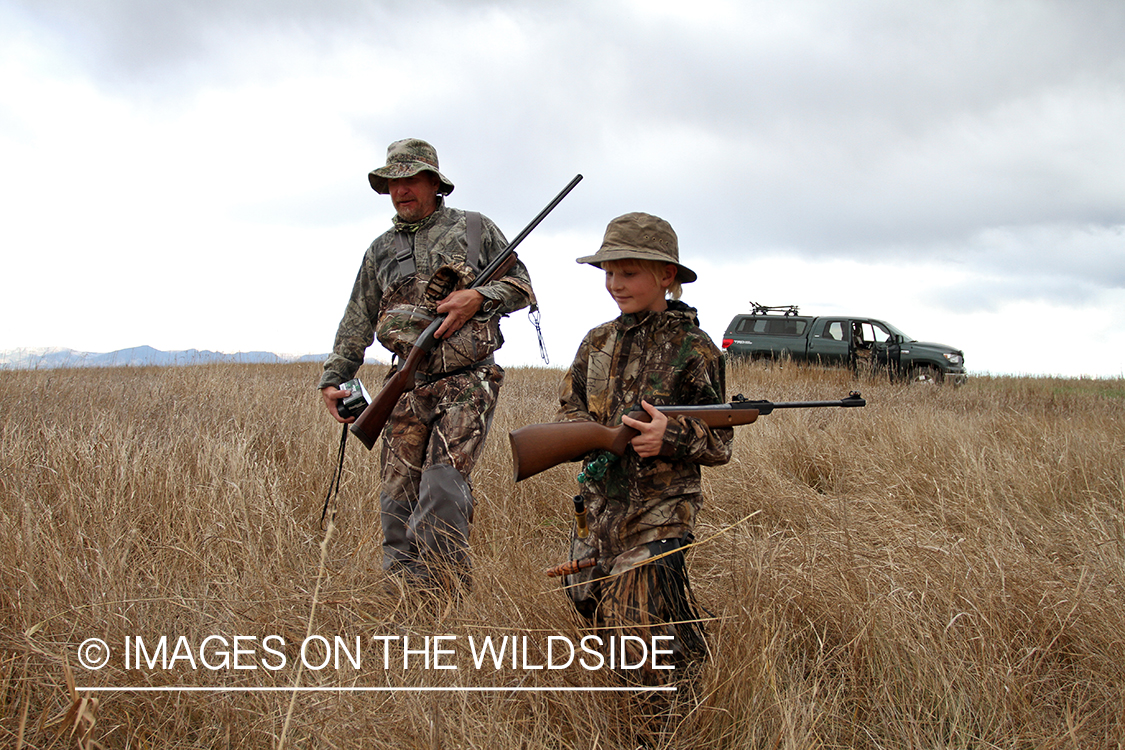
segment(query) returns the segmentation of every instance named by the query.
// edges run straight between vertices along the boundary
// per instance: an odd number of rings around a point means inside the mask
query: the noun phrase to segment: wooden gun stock
[[[406,359],[351,426],[350,430],[368,450],[372,448],[402,394],[412,389],[418,368],[438,342],[434,334],[445,319],[445,314],[438,316],[418,338]],[[474,289],[501,278],[509,273],[518,260],[514,250],[526,237],[557,205],[577,184],[583,177],[579,173],[490,264],[483,269],[467,288]]]
[[[350,430],[368,450],[372,448],[402,394],[414,388],[415,376],[418,368],[436,343],[434,334],[446,316],[440,315],[432,322],[418,339],[407,358],[398,368],[351,426]]]
[[[607,427],[591,421],[575,421],[538,424],[529,425],[510,432],[509,437],[513,455],[514,479],[518,482],[559,464],[576,460],[595,450],[604,450],[621,457],[637,431],[622,424],[616,427]],[[762,400],[750,401],[740,394],[727,404],[658,407],[659,411],[669,417],[693,417],[703,422],[709,427],[729,427],[752,423],[761,415],[768,415],[776,409],[835,407],[862,407],[867,404],[858,392],[853,392],[846,399],[831,401],[782,402],[778,403]],[[650,415],[642,409],[633,409],[629,416],[640,421],[651,421]]]

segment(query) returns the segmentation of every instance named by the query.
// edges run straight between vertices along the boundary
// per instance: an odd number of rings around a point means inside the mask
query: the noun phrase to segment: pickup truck
[[[857,371],[865,367],[887,368],[892,375],[924,382],[941,383],[948,380],[957,385],[967,382],[963,351],[941,344],[917,341],[891,324],[874,318],[842,316],[811,317],[799,315],[797,306],[766,307],[755,304],[751,313],[736,315],[723,334],[722,347],[730,355],[755,359],[788,357],[797,361],[810,361],[853,368]]]

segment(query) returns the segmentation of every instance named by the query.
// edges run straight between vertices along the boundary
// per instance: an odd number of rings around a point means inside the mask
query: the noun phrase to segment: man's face
[[[399,217],[409,223],[417,222],[427,217],[435,211],[438,203],[437,194],[441,184],[436,174],[429,171],[423,171],[411,177],[388,179],[388,190],[394,206]]]

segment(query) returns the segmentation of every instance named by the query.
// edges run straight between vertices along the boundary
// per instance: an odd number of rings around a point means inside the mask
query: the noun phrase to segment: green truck
[[[874,318],[843,316],[810,317],[800,315],[797,306],[767,307],[753,303],[752,313],[735,315],[724,333],[721,346],[729,356],[757,359],[776,359],[786,357],[795,360],[850,367],[857,371],[866,368],[885,368],[894,376],[932,383],[950,382],[959,385],[967,381],[963,352],[947,345],[917,341],[891,324]]]

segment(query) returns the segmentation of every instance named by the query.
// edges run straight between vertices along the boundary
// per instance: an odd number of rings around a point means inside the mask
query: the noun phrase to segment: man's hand
[[[440,340],[449,337],[458,330],[474,315],[479,311],[484,301],[484,296],[478,291],[474,289],[463,289],[453,292],[440,302],[436,309],[437,313],[447,316],[441,325],[435,333],[435,337]]]
[[[663,446],[663,440],[668,420],[666,416],[655,407],[642,399],[641,406],[652,418],[650,422],[639,421],[626,415],[622,418],[623,424],[640,432],[629,443],[640,457],[653,457],[659,455]]]
[[[355,421],[355,417],[351,417],[347,419],[341,418],[338,412],[338,401],[352,394],[347,390],[340,390],[335,386],[325,386],[321,391],[326,407],[335,420],[344,424],[348,424]]]

